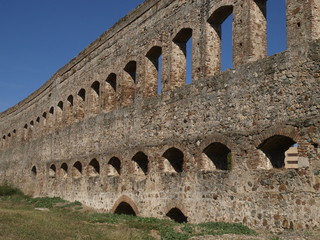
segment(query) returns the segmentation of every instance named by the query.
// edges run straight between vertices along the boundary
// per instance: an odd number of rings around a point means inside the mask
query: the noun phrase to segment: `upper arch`
[[[258,148],[263,142],[264,141],[269,138],[276,135],[281,135],[283,136],[292,138],[294,141],[298,143],[300,141],[299,134],[298,130],[294,127],[290,126],[286,126],[280,125],[281,126],[272,127],[263,132],[258,135],[253,137],[253,143],[255,148]]]
[[[213,4],[212,9],[211,7],[208,11],[208,15],[207,20],[216,12],[220,10],[218,9],[224,9],[225,7],[227,8],[231,7],[234,8],[235,4],[236,1],[234,0],[223,0],[218,3]],[[229,11],[230,11],[230,9],[226,10]]]

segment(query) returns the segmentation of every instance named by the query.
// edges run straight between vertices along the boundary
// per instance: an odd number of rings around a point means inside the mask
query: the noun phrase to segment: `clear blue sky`
[[[130,11],[144,1],[142,0],[0,0],[0,112],[18,103],[40,87],[45,82],[60,68],[67,63],[111,26]],[[283,51],[285,47],[283,39],[284,27],[279,20],[280,12],[284,10],[284,4],[285,0],[268,0],[270,9],[269,13],[276,22],[269,21],[272,34],[269,34],[270,50],[269,56],[276,52]]]

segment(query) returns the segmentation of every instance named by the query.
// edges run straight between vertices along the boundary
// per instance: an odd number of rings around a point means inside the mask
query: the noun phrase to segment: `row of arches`
[[[281,135],[273,135],[262,142],[257,148],[258,161],[263,162],[262,166],[266,169],[277,168],[279,169],[288,167],[287,164],[296,161],[296,165],[292,168],[298,168],[299,147],[295,141],[290,137]],[[65,178],[69,176],[73,178],[80,178],[83,176],[96,177],[103,173],[109,176],[119,176],[123,174],[123,161],[119,158],[113,155],[107,162],[106,167],[101,167],[101,163],[97,158],[93,158],[85,167],[81,161],[77,161],[73,163],[71,169],[65,162],[58,166],[55,164],[50,164],[48,174],[49,178]],[[201,161],[198,166],[200,171],[212,171],[216,170],[225,171],[232,170],[233,160],[231,150],[224,144],[220,142],[212,142],[202,150]],[[162,153],[158,166],[158,171],[172,173],[181,173],[186,171],[186,166],[185,154],[179,148],[171,147]],[[132,158],[125,170],[125,174],[134,174],[138,176],[146,176],[150,173],[153,161],[142,151],[138,151]],[[32,166],[31,171],[33,176],[37,176],[37,166]],[[292,152],[293,148],[297,152]]]
[[[31,140],[34,136],[34,135],[39,136],[43,134],[49,133],[51,129],[61,127],[70,124],[74,121],[81,120],[84,118],[85,110],[85,103],[90,99],[91,105],[96,108],[90,108],[92,113],[98,113],[97,109],[98,107],[98,99],[101,94],[101,86],[100,82],[96,81],[91,84],[89,94],[89,96],[85,88],[81,88],[75,95],[69,95],[65,101],[59,101],[56,106],[51,106],[48,111],[45,111],[34,120],[32,120],[28,123],[24,124],[18,140],[27,141]],[[104,99],[110,103],[114,102],[115,98],[114,94],[116,90],[116,75],[112,73],[108,77],[105,82],[103,86],[105,90],[109,92],[108,99]],[[1,142],[1,147],[6,147],[5,143],[10,142],[11,138],[15,143],[18,131],[15,129],[7,135],[4,135]],[[107,106],[111,106],[114,104],[104,104]],[[113,98],[109,96],[114,95]]]
[[[231,170],[231,150],[222,143],[212,143],[203,150],[203,167],[208,170]],[[48,176],[55,179],[58,176],[62,178],[67,177],[71,173],[72,178],[78,178],[84,175],[91,177],[99,176],[101,167],[99,162],[95,157],[84,167],[80,161],[76,161],[72,166],[70,173],[68,163],[62,163],[59,168],[54,164],[50,164]],[[181,173],[185,171],[185,157],[183,152],[179,149],[175,147],[171,147],[162,154],[160,165],[160,169],[164,172],[177,173]],[[139,150],[131,159],[131,168],[129,167],[129,172],[140,176],[147,176],[151,169],[149,157],[143,152]],[[118,176],[122,174],[122,163],[120,159],[115,156],[108,160],[106,172],[108,176]],[[32,171],[33,175],[36,175],[36,166],[32,166]]]
[[[114,209],[113,213],[118,214],[122,214],[136,216],[137,214],[137,209],[136,205],[132,206],[126,201],[121,201]],[[175,208],[170,209],[166,214],[166,216],[175,221],[180,223],[187,222],[187,218],[180,209],[175,207]],[[74,171],[81,173],[82,171],[82,166],[80,162],[76,162],[73,166],[76,170]],[[56,174],[56,170],[55,165],[51,165],[50,168],[50,174],[49,172],[50,177],[52,177]],[[68,168],[66,164],[64,162],[61,166],[62,172],[63,170],[66,174],[68,172]],[[99,168],[96,168],[98,167],[94,165],[97,163],[92,164],[92,160],[89,165],[93,169],[95,173],[97,173]],[[31,171],[34,176],[36,176],[37,172],[37,170],[35,166],[33,166]]]
[[[191,27],[184,27],[172,37],[172,43],[169,50],[164,50],[161,44],[153,46],[145,54],[144,59],[141,63],[136,60],[132,60],[126,63],[120,72],[116,73],[112,72],[102,81],[93,81],[88,87],[79,89],[77,93],[71,94],[64,100],[59,101],[55,106],[51,106],[48,112],[44,112],[34,120],[24,124],[21,133],[21,140],[28,141],[35,135],[47,134],[53,128],[58,128],[64,125],[70,124],[74,121],[83,119],[85,115],[97,114],[102,111],[110,111],[120,106],[126,106],[137,102],[137,97],[151,97],[164,90],[174,89],[192,81],[192,69],[193,55],[198,44],[192,45],[193,41],[193,37],[195,29]],[[224,21],[234,13],[234,5],[226,5],[220,7],[213,12],[207,20],[207,45],[206,49],[207,61],[207,71],[206,75],[213,75],[221,71],[221,58],[222,32],[221,28]],[[170,52],[171,60],[171,66],[170,87],[163,85],[162,72],[162,66],[163,52]],[[256,14],[257,21],[261,26],[261,32],[265,31],[266,1],[254,1],[256,5],[255,10],[260,11],[260,15]],[[16,142],[16,139],[10,140],[16,136],[17,130],[13,130],[12,133],[3,136],[1,140],[1,148],[10,145],[6,143]],[[143,75],[145,79],[142,85],[139,72],[138,68],[144,69]],[[34,133],[35,129],[42,122],[42,129]],[[264,33],[261,33],[256,36],[260,38],[265,38]],[[252,46],[257,49],[262,46]],[[121,83],[117,80],[120,75]],[[234,46],[235,49],[240,46]]]
[[[77,161],[73,164],[71,169],[69,169],[69,167],[67,163],[63,163],[61,164],[59,170],[55,164],[51,164],[49,168],[49,172],[48,174],[50,178],[55,178],[58,176],[61,178],[66,178],[70,173],[73,178],[78,178],[82,176],[84,174],[88,176],[94,177],[100,175],[100,164],[98,160],[96,159],[92,159],[86,167],[83,167],[83,164],[79,161]]]
[[[172,220],[179,223],[186,223],[188,222],[188,218],[179,208],[175,207],[171,209],[164,215]],[[124,202],[120,202],[116,207],[113,213],[118,214],[129,215],[133,216],[137,216],[137,214],[135,210],[133,209],[137,207],[135,207],[131,206],[130,203],[123,201]]]
[[[80,161],[76,161],[72,166],[71,169],[68,164],[64,162],[59,167],[55,164],[51,164],[49,168],[48,174],[49,178],[54,178],[58,177],[61,178],[65,178],[69,176],[69,175],[73,177],[74,178],[79,178],[83,176],[84,175],[91,177],[99,176],[100,174],[100,164],[98,160],[93,158],[85,168],[82,163]],[[121,161],[116,157],[112,157],[109,161],[108,163],[109,169],[108,175],[111,176],[116,176],[120,175],[121,167]],[[38,171],[36,166],[32,166],[31,172],[34,177],[37,176]]]

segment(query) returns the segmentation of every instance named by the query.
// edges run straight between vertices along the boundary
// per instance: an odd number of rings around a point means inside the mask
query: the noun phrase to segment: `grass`
[[[52,198],[47,198],[48,197],[44,198],[29,198],[27,201],[28,203],[32,205],[36,208],[49,208],[49,209],[54,207],[55,206],[60,203],[65,203],[68,201],[63,200],[60,198],[56,197]]]
[[[256,233],[248,228],[240,224],[214,223],[190,224],[189,223],[181,224],[168,220],[162,220],[154,218],[144,218],[125,215],[119,215],[88,212],[81,211],[81,203],[77,202],[70,203],[58,198],[33,198],[23,195],[19,190],[7,186],[0,186],[0,240],[16,240],[20,239],[29,240],[44,240],[49,239],[62,240],[79,240],[112,239],[123,240],[127,239],[134,240],[148,240],[155,239],[155,235],[159,238],[166,240],[186,240],[193,236],[235,234],[255,235]],[[40,211],[35,209],[44,208],[48,211]]]
[[[234,234],[250,235],[254,235],[257,233],[245,226],[240,224],[233,224],[218,222],[214,223],[190,224],[186,223],[182,224],[176,223],[170,220],[162,220],[154,218],[143,218],[124,215],[102,214],[96,213],[91,216],[90,222],[97,223],[120,224],[125,224],[131,228],[138,229],[142,231],[147,232],[153,230],[159,232],[162,239],[182,239],[180,240],[188,239],[193,236],[213,235]]]
[[[21,195],[22,195],[22,193],[19,189],[9,186],[11,185],[5,184],[0,186],[0,197],[6,196]]]

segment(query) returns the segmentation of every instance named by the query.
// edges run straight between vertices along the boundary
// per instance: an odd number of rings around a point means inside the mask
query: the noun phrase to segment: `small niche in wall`
[[[112,157],[109,161],[108,164],[109,168],[108,175],[111,176],[119,176],[121,173],[121,163],[120,159],[116,157]]]
[[[61,165],[62,177],[66,177],[68,173],[68,165],[65,163],[64,163]]]
[[[52,164],[49,169],[49,177],[51,178],[55,178],[56,176],[56,166],[53,164]]]
[[[31,175],[34,177],[38,176],[37,175],[37,170],[36,166],[33,166],[31,169]]]
[[[74,163],[72,170],[72,177],[76,178],[80,178],[82,175],[82,164],[78,161]]]
[[[87,167],[87,176],[92,176],[90,177],[98,176],[100,173],[100,166],[99,162],[95,159],[92,159]]]

